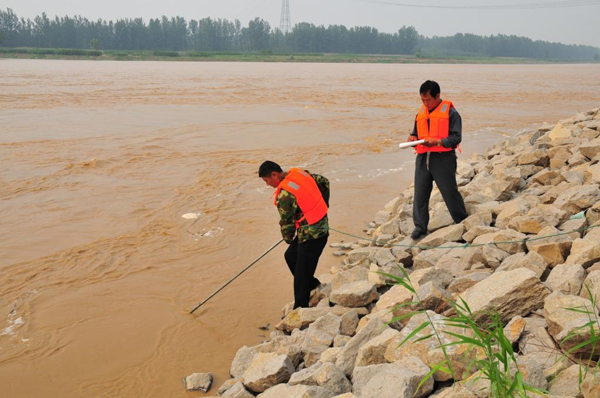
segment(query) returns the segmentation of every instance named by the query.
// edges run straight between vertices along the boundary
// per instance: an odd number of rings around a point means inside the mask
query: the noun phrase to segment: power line
[[[449,5],[433,5],[417,4],[401,3],[385,0],[353,0],[362,2],[412,8],[445,9],[470,10],[512,10],[535,9],[567,8],[576,7],[593,6],[600,5],[600,0],[569,0],[529,3],[521,3],[501,5],[500,4],[492,5],[473,5],[469,6]]]

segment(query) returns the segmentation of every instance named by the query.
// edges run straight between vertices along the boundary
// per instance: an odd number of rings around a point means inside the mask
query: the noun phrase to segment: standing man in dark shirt
[[[455,223],[460,223],[468,216],[463,199],[458,189],[456,180],[457,160],[455,150],[461,141],[462,135],[462,120],[451,101],[443,101],[440,97],[441,89],[437,82],[429,80],[421,84],[420,91],[422,105],[416,117],[413,131],[409,137],[409,142],[424,139],[425,143],[416,146],[417,155],[415,167],[413,218],[415,228],[411,235],[412,239],[418,239],[427,234],[429,219],[429,203],[434,181],[439,189],[450,213]]]

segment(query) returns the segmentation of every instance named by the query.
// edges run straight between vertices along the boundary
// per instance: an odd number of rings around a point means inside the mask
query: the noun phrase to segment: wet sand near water
[[[278,161],[285,167],[300,166],[328,177],[332,184],[331,226],[359,235],[373,215],[412,181],[414,154],[397,149],[397,143],[405,140],[419,105],[418,87],[426,78],[440,81],[444,98],[453,100],[462,116],[464,127],[463,159],[530,125],[554,121],[600,105],[600,67],[593,65],[399,65],[124,62],[0,60],[0,310],[0,384],[7,397],[127,397],[138,396],[161,397],[203,396],[183,389],[180,379],[192,373],[210,371],[216,376],[212,393],[227,379],[230,362],[240,346],[257,344],[269,335],[258,327],[278,322],[283,305],[292,299],[292,279],[283,261],[283,244],[192,316],[187,312],[280,238],[270,189],[255,175],[259,164],[266,159]],[[339,262],[328,247],[321,260],[317,276]],[[329,243],[353,239],[332,233]],[[196,212],[195,220],[181,217]]]

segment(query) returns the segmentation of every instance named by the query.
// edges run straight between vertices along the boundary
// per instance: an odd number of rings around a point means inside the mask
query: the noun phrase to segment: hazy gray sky
[[[554,2],[558,0],[456,0],[452,1],[430,0],[290,0],[292,25],[298,22],[309,22],[320,25],[341,24],[349,27],[359,25],[373,26],[384,32],[393,32],[405,25],[412,25],[422,34],[429,36],[439,36],[452,35],[458,32],[485,35],[502,33],[526,36],[535,39],[574,44],[585,44],[600,47],[600,2],[588,1],[593,6],[526,10],[427,9],[395,6],[383,3],[401,3],[418,5],[450,5],[454,6],[536,4]],[[44,11],[51,17],[78,14],[91,19],[111,19],[141,17],[146,20],[164,15],[171,16],[182,16],[188,19],[200,19],[209,16],[215,18],[240,19],[244,25],[251,19],[258,16],[268,20],[273,27],[279,26],[282,0],[102,0],[98,1],[72,0],[4,0],[0,6],[11,8],[20,16],[32,18]]]

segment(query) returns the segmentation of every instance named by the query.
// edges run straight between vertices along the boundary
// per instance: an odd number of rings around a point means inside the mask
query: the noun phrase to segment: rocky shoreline
[[[365,239],[351,243],[332,243],[343,262],[332,267],[329,274],[319,275],[322,285],[312,295],[311,308],[292,310],[289,303],[284,309],[284,317],[268,340],[254,347],[243,347],[237,353],[229,369],[232,378],[221,386],[215,396],[249,398],[494,397],[493,385],[479,361],[486,357],[484,349],[464,342],[478,336],[470,330],[456,326],[462,308],[468,307],[469,318],[478,325],[488,325],[495,319],[503,337],[491,341],[498,344],[491,354],[511,352],[506,374],[546,393],[545,397],[600,397],[600,378],[593,368],[600,356],[600,342],[594,337],[600,328],[597,318],[600,306],[594,298],[600,296],[600,107],[554,124],[528,129],[491,147],[487,152],[460,161],[457,179],[470,216],[460,224],[454,225],[438,190],[433,190],[429,234],[416,243],[409,236],[412,230],[412,194],[411,186],[376,215]],[[210,390],[211,374],[195,374],[185,379],[187,389]],[[509,341],[501,348],[497,340]]]

